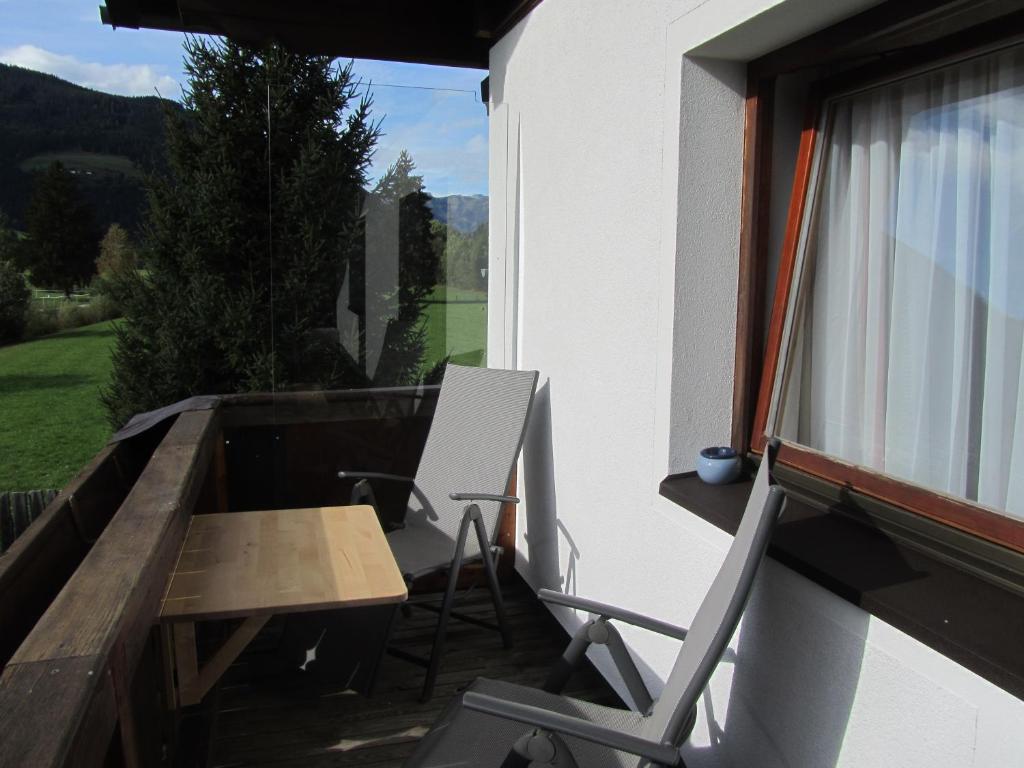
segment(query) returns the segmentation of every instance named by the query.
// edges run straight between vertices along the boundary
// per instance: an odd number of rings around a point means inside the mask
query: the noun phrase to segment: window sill
[[[1017,697],[1024,698],[1024,658],[1019,644],[1024,632],[1024,557],[942,526],[938,530],[894,509],[880,509],[878,504],[835,488],[840,501],[829,500],[820,483],[783,468],[777,473],[789,496],[768,552],[772,558],[909,635]],[[667,477],[660,485],[660,494],[728,533],[735,534],[753,481],[747,480],[724,486],[706,485],[692,472]]]

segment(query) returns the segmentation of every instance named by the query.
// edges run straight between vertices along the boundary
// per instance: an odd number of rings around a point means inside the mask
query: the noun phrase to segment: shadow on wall
[[[866,613],[840,623],[814,610],[799,596],[810,584],[769,558],[758,577],[740,627],[730,646],[736,650],[718,666],[711,685],[698,704],[698,724],[682,752],[689,768],[833,768],[838,764],[858,687],[865,649]],[[681,86],[674,316],[670,471],[690,469],[702,439],[714,434],[729,435],[732,403],[720,396],[719,381],[732,381],[735,360],[733,332],[721,323],[723,308],[735,307],[742,176],[743,123],[747,69],[742,62],[682,57]],[[718,254],[714,271],[707,268],[707,253]],[[646,679],[653,673],[641,667]]]
[[[803,579],[775,562],[767,559],[758,578],[739,631],[717,670],[712,686],[718,693],[719,710],[708,691],[701,697],[696,731],[683,750],[689,768],[740,768],[751,764],[763,768],[831,768],[837,764],[860,675],[867,616],[863,614],[863,627],[842,626],[818,614],[807,612],[802,601],[793,599],[793,581]],[[527,571],[533,587],[556,589],[568,594],[577,594],[576,563],[581,555],[569,531],[558,518],[552,434],[552,388],[548,379],[538,388],[524,440],[522,485],[526,504]],[[664,676],[634,655],[639,672],[655,696],[664,685]],[[590,653],[601,669],[610,669],[604,648],[592,648]]]
[[[524,440],[523,459],[523,486],[526,505],[526,538],[530,580],[535,588],[549,588],[576,595],[576,563],[581,555],[567,528],[558,518],[554,473],[554,462],[552,442],[550,378],[537,390]],[[568,551],[568,562],[562,575],[560,551],[560,538]]]
[[[495,107],[501,106],[505,100],[505,83],[506,67],[492,57],[489,75],[490,103]],[[519,41],[531,23],[533,17],[531,12],[500,39],[498,45],[505,53],[503,57],[504,61],[514,58],[513,53],[518,45]],[[496,62],[500,66],[495,66]]]
[[[695,458],[708,439],[728,441],[732,426],[732,385],[735,369],[735,324],[724,319],[734,317],[736,308],[742,181],[743,133],[746,86],[746,65],[740,62],[682,56],[680,63],[680,87],[674,289],[669,472],[693,470]]]
[[[702,696],[695,735],[685,746],[683,755],[690,768],[733,768],[755,764],[760,768],[786,768],[808,766],[831,768],[838,764],[860,676],[869,616],[862,614],[860,626],[844,626],[818,613],[807,611],[805,602],[793,599],[793,581],[803,579],[772,560],[765,561],[734,642],[735,655],[727,656],[715,677],[731,676],[726,712],[716,712],[708,691]]]
[[[834,768],[838,763],[860,676],[868,614],[863,614],[863,624],[852,629],[817,614],[809,615],[798,601],[793,601],[790,580],[802,578],[767,560],[756,582],[741,625],[714,674],[712,683],[699,699],[697,725],[682,751],[687,768]],[[665,684],[662,676],[631,652],[645,683],[656,698]],[[724,688],[729,688],[725,710],[716,708],[710,689],[715,689],[720,704]],[[591,655],[604,653],[603,649],[591,648]]]

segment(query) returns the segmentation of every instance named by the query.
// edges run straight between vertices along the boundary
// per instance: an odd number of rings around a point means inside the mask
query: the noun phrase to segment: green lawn
[[[471,365],[483,365],[486,346],[487,308],[485,291],[466,290],[437,286],[429,300],[426,310],[428,345],[426,360],[428,369],[447,354],[452,354],[452,362]]]
[[[0,349],[0,491],[60,488],[104,445],[110,434],[98,391],[107,384],[111,370],[111,354],[114,338],[111,321],[66,331]],[[428,339],[428,368],[449,353],[455,363],[483,365],[486,342],[486,292],[459,290],[438,286],[426,311]]]
[[[60,488],[104,445],[111,432],[98,396],[100,388],[107,384],[111,369],[111,353],[114,337],[111,321],[62,332],[0,349],[0,491]]]

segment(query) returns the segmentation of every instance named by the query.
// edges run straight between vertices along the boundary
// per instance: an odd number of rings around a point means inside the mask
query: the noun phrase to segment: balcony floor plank
[[[434,699],[424,704],[418,701],[425,670],[389,656],[382,663],[377,689],[372,699],[341,690],[339,686],[296,677],[287,681],[257,682],[248,671],[259,655],[274,643],[274,627],[270,625],[230,671],[207,703],[208,755],[205,764],[211,768],[238,768],[253,766],[321,768],[399,768],[451,697],[477,677],[482,676],[539,686],[568,641],[566,633],[520,581],[506,588],[505,598],[515,646],[503,650],[498,633],[453,620]],[[397,624],[393,642],[410,652],[427,653],[436,615],[417,610]],[[620,707],[621,700],[589,664],[569,683],[568,695]],[[470,593],[459,608],[467,613],[487,615],[490,600],[484,588]],[[181,753],[196,753],[195,745],[191,745]]]

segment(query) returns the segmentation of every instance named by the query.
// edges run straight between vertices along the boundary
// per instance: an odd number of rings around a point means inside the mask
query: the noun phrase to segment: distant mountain
[[[81,87],[53,76],[18,67],[0,64],[0,207],[20,225],[31,190],[33,174],[58,159],[78,177],[80,189],[93,206],[99,226],[103,228],[115,221],[134,230],[140,221],[145,198],[142,182],[146,173],[165,165],[164,110],[181,108],[177,103],[153,97],[129,97],[110,95]]]
[[[484,195],[465,196],[461,195],[452,195],[444,197],[433,197],[429,204],[434,218],[464,233],[470,233],[488,222],[488,197]]]
[[[0,64],[0,207],[21,227],[32,186],[33,175],[59,160],[77,177],[80,190],[92,205],[102,232],[114,221],[130,229],[137,229],[142,219],[145,201],[144,180],[147,173],[165,168],[166,160],[164,129],[165,110],[182,108],[178,103],[153,97],[126,97],[107,94],[82,87],[53,76],[18,67]],[[488,197],[484,195],[454,195],[432,198],[429,205],[435,218],[466,234],[474,232],[488,220]]]

